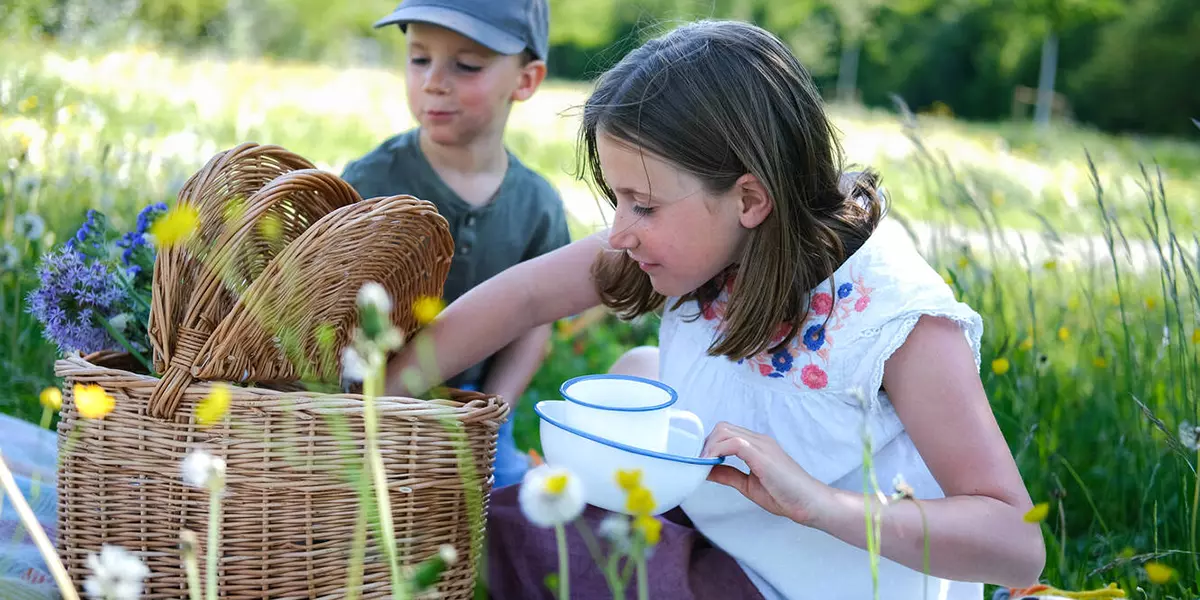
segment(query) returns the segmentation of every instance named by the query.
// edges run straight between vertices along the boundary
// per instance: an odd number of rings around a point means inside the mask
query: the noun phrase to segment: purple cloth
[[[676,509],[660,517],[663,522],[661,538],[648,562],[649,597],[677,600],[740,599],[762,599],[761,594],[732,557],[712,545],[693,527],[681,510]],[[528,521],[521,513],[518,502],[518,484],[495,490],[491,497],[487,527],[487,586],[490,597],[497,600],[531,600],[540,598],[554,600],[555,595],[545,585],[546,576],[558,571],[557,546],[553,529],[539,528]],[[613,598],[600,568],[594,560],[576,526],[572,524],[566,528],[569,553],[569,570],[572,599]],[[588,505],[582,518],[588,530],[596,534],[601,521],[609,512]],[[636,583],[632,577],[626,592],[628,597],[636,597]]]

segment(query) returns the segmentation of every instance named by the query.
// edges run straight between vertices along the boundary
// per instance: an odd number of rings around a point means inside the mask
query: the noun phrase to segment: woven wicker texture
[[[393,299],[392,322],[406,334],[419,326],[413,314],[413,301],[420,296],[440,297],[454,246],[445,220],[431,204],[409,196],[368,199],[336,210],[321,218],[280,253],[244,294],[241,301],[213,332],[208,342],[198,353],[193,371],[198,378],[213,379],[238,374],[257,382],[295,381],[301,374],[296,367],[311,366],[310,379],[336,380],[340,356],[319,345],[318,327],[329,327],[337,338],[331,348],[340,349],[347,344],[357,314],[356,293],[368,281],[380,282]]]
[[[185,183],[178,195],[179,204],[193,207],[198,211],[199,221],[195,237],[199,246],[211,247],[226,228],[231,212],[236,212],[236,207],[278,176],[294,170],[316,168],[309,161],[280,147],[246,143],[215,155]],[[154,358],[154,369],[160,373],[165,372],[172,356],[181,323],[191,298],[197,276],[203,269],[202,261],[181,246],[160,249],[156,259],[154,276],[156,280],[172,282],[170,286],[155,286],[149,328]],[[230,308],[235,301],[231,294],[217,300],[225,310]],[[281,238],[290,239],[284,233]]]
[[[105,365],[128,360],[123,356],[95,356],[60,359],[55,370],[67,383],[59,428],[60,440],[75,439],[68,451],[61,451],[58,550],[77,585],[88,575],[86,556],[106,543],[118,544],[140,555],[151,570],[143,599],[185,599],[187,587],[179,552],[180,530],[195,530],[203,542],[208,522],[208,493],[184,484],[179,466],[190,449],[201,448],[227,461],[227,490],[221,522],[219,585],[222,598],[342,598],[350,560],[358,496],[346,474],[362,460],[362,397],[234,388],[228,419],[207,428],[195,424],[194,405],[209,393],[210,384],[195,382],[186,389],[176,418],[165,422],[149,415],[149,397],[158,380]],[[456,392],[447,400],[379,399],[380,441],[402,560],[409,565],[434,554],[441,544],[452,544],[463,559],[443,575],[440,598],[472,598],[473,572],[483,536],[482,524],[471,528],[468,496],[481,497],[485,511],[497,430],[507,415],[507,404],[493,396]],[[71,391],[75,383],[97,383],[116,398],[116,409],[102,420],[80,419]],[[388,572],[372,533],[363,579],[364,598],[388,597]]]
[[[170,355],[159,386],[152,398],[151,413],[161,418],[167,418],[178,404],[181,392],[193,378],[192,372],[196,356],[219,322],[227,316],[242,295],[282,249],[287,247],[315,222],[339,207],[353,204],[361,199],[349,185],[334,175],[313,169],[291,171],[275,178],[244,200],[240,195],[221,197],[223,188],[201,194],[205,205],[224,205],[220,214],[224,224],[210,242],[202,236],[191,244],[191,251],[178,255],[181,263],[197,265],[186,283],[171,278],[167,268],[160,271],[157,260],[153,290],[156,295],[186,298],[182,315],[175,324],[174,344],[165,347]],[[215,379],[244,380],[242,371],[212,374]],[[275,352],[256,358],[261,362],[283,362],[282,354]],[[308,293],[327,293],[313,288]],[[181,196],[180,205],[189,200]],[[332,246],[320,251],[333,251]]]

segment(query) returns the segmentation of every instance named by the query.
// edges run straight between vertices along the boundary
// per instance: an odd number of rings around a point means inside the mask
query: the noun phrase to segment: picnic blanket
[[[13,472],[17,485],[31,507],[39,523],[53,542],[56,532],[56,511],[57,503],[56,470],[57,441],[55,432],[41,428],[34,424],[6,415],[0,415],[0,450],[6,463]],[[58,590],[45,563],[19,519],[11,500],[0,491],[0,571],[0,598],[7,600],[46,600],[60,598]]]

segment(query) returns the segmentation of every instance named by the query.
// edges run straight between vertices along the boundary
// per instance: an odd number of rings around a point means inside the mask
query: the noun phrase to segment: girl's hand
[[[708,480],[734,488],[750,500],[771,513],[791,519],[801,524],[810,525],[819,519],[832,499],[832,489],[814,478],[781,449],[774,439],[725,422],[721,422],[716,425],[706,441],[702,456],[735,456],[744,461],[751,471],[747,474],[732,466],[718,465],[709,473]]]

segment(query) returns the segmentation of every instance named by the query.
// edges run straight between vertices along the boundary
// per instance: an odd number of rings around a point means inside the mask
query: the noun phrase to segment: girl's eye
[[[429,59],[424,57],[410,57],[410,64],[421,66],[427,65],[429,63]]]
[[[465,72],[472,73],[477,73],[481,71],[483,67],[481,66],[470,65],[459,62],[457,65],[459,69]]]
[[[652,213],[654,209],[652,207],[635,204],[632,207],[633,212],[640,215],[648,215]]]

